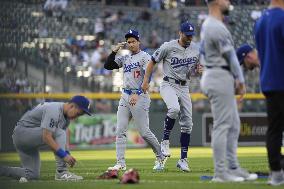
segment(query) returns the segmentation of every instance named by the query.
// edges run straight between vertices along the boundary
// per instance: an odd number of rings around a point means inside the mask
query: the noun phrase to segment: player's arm
[[[76,161],[77,160],[70,155],[64,150],[60,148],[60,147],[54,139],[53,137],[53,133],[47,129],[45,128],[43,128],[43,133],[42,137],[45,144],[46,144],[54,151],[57,156],[61,158],[72,167],[75,165]]]
[[[116,63],[115,58],[115,57],[117,53],[126,43],[127,42],[120,42],[122,43],[118,43],[113,50],[109,56],[108,56],[106,61],[104,65],[104,68],[108,70],[119,69],[119,65]]]
[[[242,100],[246,91],[245,86],[245,82],[242,70],[241,69],[239,62],[236,55],[235,51],[233,49],[228,51],[227,51],[223,53],[223,56],[229,64],[231,71],[233,74],[235,78],[236,82],[236,94],[240,95],[240,100]]]
[[[52,132],[47,129],[44,128],[43,131],[43,137],[42,135],[43,139],[44,143],[46,143],[55,153],[58,149],[59,150],[60,147],[59,146],[53,138]]]
[[[146,68],[144,77],[142,85],[141,84],[141,89],[142,89],[145,94],[149,88],[149,81],[153,70],[155,65],[156,64],[154,60],[152,58],[148,64]]]
[[[65,148],[66,152],[70,154],[69,150],[70,136],[70,130],[68,127],[66,130],[66,143]]]
[[[161,61],[166,57],[168,49],[167,47],[167,43],[164,43],[161,47],[154,52],[151,58],[148,63],[146,68],[144,77],[143,82],[141,86],[142,89],[145,94],[149,88],[149,81],[151,77],[151,75],[153,71],[155,64]]]

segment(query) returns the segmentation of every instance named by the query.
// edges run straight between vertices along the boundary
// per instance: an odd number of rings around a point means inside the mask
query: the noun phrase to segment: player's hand
[[[246,88],[244,83],[240,83],[237,79],[236,81],[236,94],[239,95],[240,95],[238,99],[237,98],[238,103],[242,102],[245,94],[246,92]]]
[[[130,97],[129,103],[131,106],[135,106],[138,100],[139,95],[137,94],[132,94]]]
[[[115,46],[113,50],[114,52],[118,52],[126,43],[127,42],[123,42],[119,43]]]
[[[198,74],[202,74],[202,73],[204,69],[204,68],[201,64],[197,64],[196,71]]]
[[[146,94],[149,89],[149,83],[144,81],[143,82],[141,86],[142,91]]]
[[[64,157],[63,160],[71,167],[73,167],[75,165],[76,161],[76,159],[70,155],[68,155]]]

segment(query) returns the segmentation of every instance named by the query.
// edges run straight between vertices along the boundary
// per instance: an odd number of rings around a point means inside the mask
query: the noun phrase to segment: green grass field
[[[72,155],[78,160],[77,166],[69,170],[84,177],[84,180],[79,182],[60,182],[54,180],[55,164],[52,152],[42,152],[41,155],[42,164],[41,169],[41,176],[40,180],[26,183],[19,183],[18,181],[2,177],[0,177],[0,189],[14,188],[41,189],[50,188],[71,189],[76,188],[89,189],[127,188],[160,189],[175,188],[173,189],[186,188],[190,189],[199,188],[214,188],[218,189],[227,188],[231,189],[236,188],[240,189],[245,188],[253,189],[270,188],[266,183],[266,179],[259,179],[253,182],[248,182],[237,184],[227,183],[223,184],[217,183],[212,183],[209,181],[201,181],[199,176],[206,175],[212,176],[213,172],[212,149],[204,147],[195,147],[189,149],[189,161],[192,172],[187,173],[180,172],[176,167],[176,163],[179,157],[179,148],[171,149],[172,157],[168,159],[165,171],[161,172],[154,172],[152,169],[154,162],[154,158],[151,149],[128,149],[126,154],[127,164],[127,168],[134,168],[138,169],[140,176],[140,183],[135,185],[120,185],[118,180],[96,180],[95,178],[115,163],[115,150],[72,151]],[[268,168],[267,164],[266,151],[264,147],[240,147],[238,150],[239,159],[242,166],[251,171],[258,171],[267,172]],[[18,157],[16,153],[0,153],[0,165],[20,166]]]

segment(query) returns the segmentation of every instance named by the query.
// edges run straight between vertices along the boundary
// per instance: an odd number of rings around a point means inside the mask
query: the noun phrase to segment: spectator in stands
[[[103,20],[103,19],[99,17],[97,18],[96,18],[94,26],[94,32],[98,40],[103,39],[104,39],[105,35],[105,31],[103,30],[105,30]]]
[[[150,12],[146,10],[144,10],[144,12],[143,10],[137,19],[138,21],[141,20],[146,21],[150,21],[152,16]]]
[[[259,8],[257,5],[255,10],[252,10],[251,14],[251,18],[255,21],[259,18],[260,18],[262,13],[261,12],[260,8]]]
[[[161,9],[161,2],[162,4],[161,0],[151,0],[150,3],[150,8],[155,11],[160,11]]]
[[[46,13],[47,16],[53,16],[57,17],[61,20],[62,19],[62,15],[63,15],[67,7],[68,1],[69,0],[46,0],[46,1],[43,8],[45,13]]]

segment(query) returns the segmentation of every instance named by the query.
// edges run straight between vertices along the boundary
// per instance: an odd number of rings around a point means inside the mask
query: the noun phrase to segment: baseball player
[[[271,176],[268,183],[275,186],[278,185],[284,185],[284,178],[283,167],[281,167],[281,158],[283,161],[283,156],[281,153],[281,145],[283,137],[284,125],[284,76],[283,78],[284,69],[284,0],[271,0],[268,9],[264,11],[262,15],[256,23],[254,32],[257,50],[258,50],[260,62],[260,81],[261,89],[266,99],[268,122],[268,127],[266,135],[266,144],[269,166],[271,172]]]
[[[243,44],[238,48],[236,52],[237,54],[238,59],[240,63],[241,66],[242,64],[244,68],[248,70],[252,70],[260,65],[256,49],[247,44]]]
[[[179,38],[162,44],[161,47],[154,52],[150,61],[147,67],[142,86],[142,90],[146,93],[149,87],[149,77],[153,70],[154,65],[159,62],[163,62],[163,81],[160,87],[160,93],[167,107],[168,111],[164,123],[164,134],[161,146],[162,153],[166,156],[170,156],[169,144],[170,133],[179,114],[180,114],[179,121],[181,128],[180,142],[181,144],[181,158],[177,161],[177,166],[180,170],[188,172],[190,170],[188,166],[187,155],[193,123],[192,120],[192,105],[189,93],[189,89],[187,79],[189,79],[191,74],[196,71],[201,73],[201,67],[197,66],[199,61],[199,49],[196,44],[192,42],[193,35],[195,34],[194,27],[191,23],[185,22],[180,25]]]
[[[68,164],[71,168],[76,164],[76,159],[69,154],[66,138],[66,130],[70,121],[86,113],[86,114],[91,115],[89,111],[89,100],[83,96],[74,96],[68,103],[56,102],[47,102],[39,104],[31,110],[25,113],[17,123],[12,136],[15,147],[20,157],[22,167],[8,167],[0,166],[0,176],[6,176],[20,179],[20,181],[26,180],[24,181],[39,179],[40,175],[40,165],[41,167],[39,152],[39,148],[46,145],[49,146],[54,153],[56,158],[56,165],[57,169],[55,175],[55,180],[63,181],[76,180],[82,180],[83,177],[70,172],[66,169]]]
[[[244,78],[234,49],[232,37],[230,33],[223,22],[224,16],[229,14],[230,0],[207,0],[209,11],[209,16],[204,22],[201,29],[201,63],[206,67],[201,79],[201,88],[203,92],[209,99],[214,121],[212,133],[212,142],[214,161],[214,176],[212,181],[219,182],[241,182],[245,180],[253,180],[257,179],[257,175],[248,173],[246,170],[240,167],[237,157],[237,152],[238,140],[240,129],[240,122],[237,105],[235,98],[235,93],[241,95],[240,99],[242,99],[245,92]],[[226,159],[227,161],[227,167],[226,167]]]
[[[146,142],[150,145],[156,155],[157,159],[153,168],[155,170],[162,170],[164,167],[164,162],[165,158],[161,151],[160,146],[157,139],[154,135],[149,128],[149,118],[148,114],[149,112],[150,100],[149,95],[143,93],[140,87],[142,83],[146,65],[150,59],[150,55],[145,52],[140,50],[140,39],[138,31],[134,30],[129,30],[125,36],[126,42],[118,43],[112,52],[109,56],[104,66],[108,70],[123,68],[123,81],[124,81],[122,94],[119,103],[117,114],[117,122],[116,145],[117,164],[109,169],[118,170],[126,170],[125,154],[127,138],[126,134],[128,125],[131,118],[133,118],[134,122],[137,126],[141,135]],[[120,56],[116,56],[117,52],[126,44],[131,53],[130,55]]]

